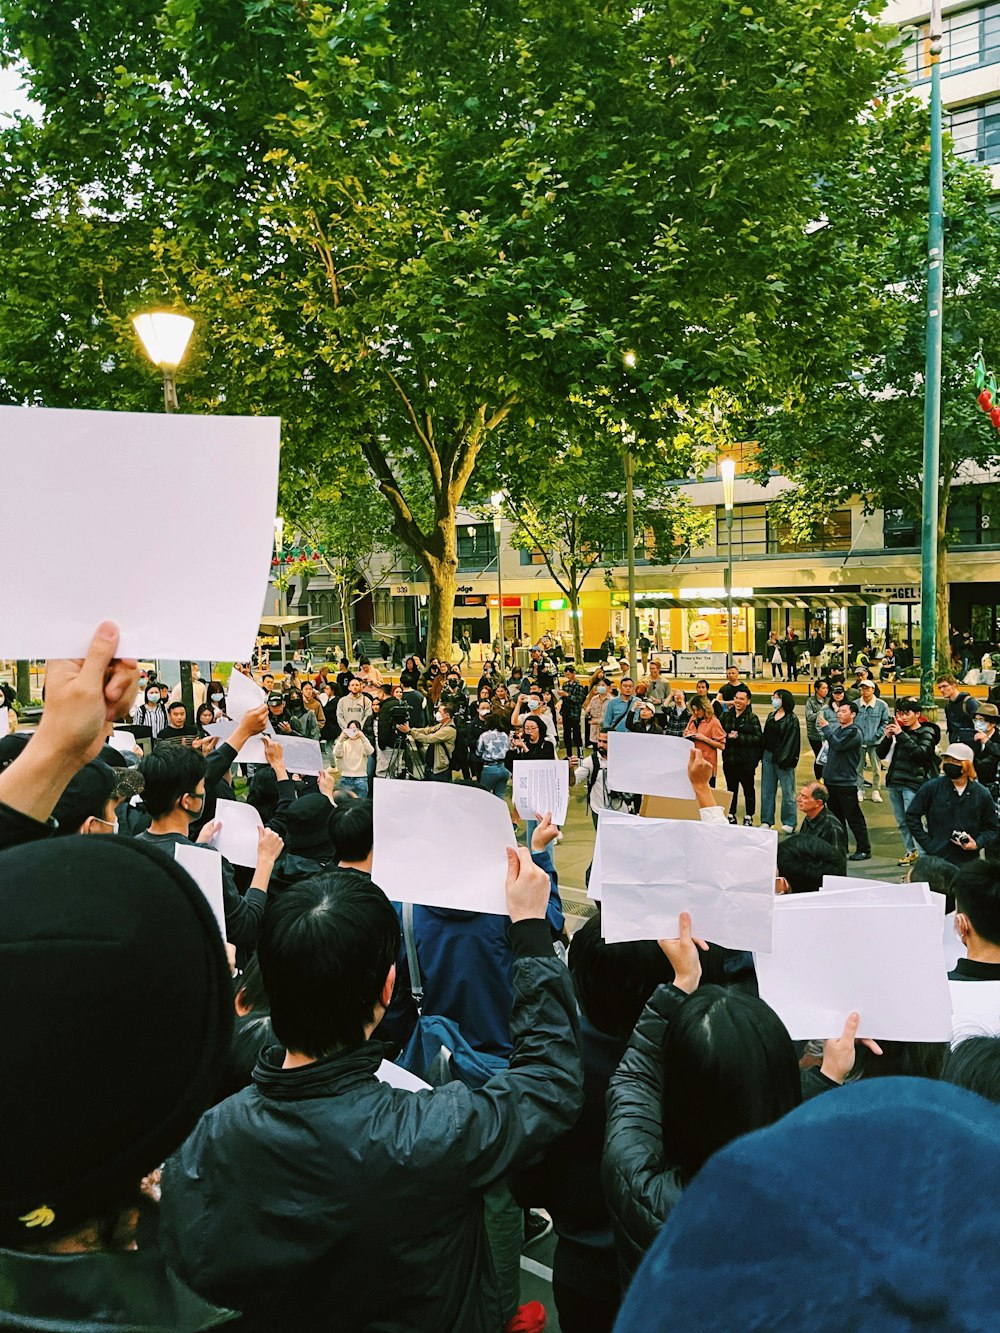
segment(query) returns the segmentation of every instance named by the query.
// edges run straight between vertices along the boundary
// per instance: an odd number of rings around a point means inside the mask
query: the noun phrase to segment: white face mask
[[[357,726],[354,724],[350,724],[347,729],[347,735],[352,738],[355,738],[359,734]]]
[[[224,697],[222,694],[213,694],[210,696],[213,703],[221,703]]]
[[[439,723],[443,722],[444,718],[444,714],[439,711],[435,713],[435,720]]]
[[[541,705],[541,700],[531,696],[527,701],[527,705],[528,709],[534,711]]]
[[[772,697],[771,702],[772,710],[776,711],[782,707],[782,701],[780,698]]]
[[[597,687],[597,692],[600,694],[605,694],[608,687],[604,684],[599,684]]]

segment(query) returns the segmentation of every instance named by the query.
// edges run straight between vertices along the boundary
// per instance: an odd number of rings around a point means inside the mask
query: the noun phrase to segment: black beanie
[[[154,848],[119,837],[72,837],[26,844],[0,854],[0,1012],[4,1021],[3,1071],[0,1083],[0,1244],[19,1246],[60,1235],[129,1201],[141,1179],[181,1144],[213,1097],[230,1043],[233,1021],[231,979],[220,932],[202,892],[174,860]]]

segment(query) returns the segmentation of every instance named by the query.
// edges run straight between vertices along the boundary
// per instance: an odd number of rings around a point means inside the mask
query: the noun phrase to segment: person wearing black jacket
[[[855,722],[858,705],[852,701],[844,701],[837,709],[838,726],[831,726],[822,713],[816,719],[829,746],[829,755],[824,768],[824,783],[830,794],[829,807],[845,828],[850,828],[856,839],[856,851],[847,858],[852,861],[871,860],[871,844],[866,822],[858,801],[857,770],[862,748],[862,738]]]
[[[919,856],[919,848],[906,822],[906,813],[920,786],[934,773],[936,762],[935,751],[937,740],[934,727],[922,721],[919,700],[912,698],[901,698],[896,701],[894,721],[887,725],[884,739],[876,746],[879,759],[891,757],[885,783],[898,829],[904,844],[904,853],[899,865],[911,865]]]
[[[507,852],[507,894],[514,973],[511,1066],[474,1092],[460,1082],[417,1094],[377,1079],[384,1048],[369,1039],[392,996],[401,935],[396,913],[378,886],[340,871],[292,888],[270,905],[258,954],[276,1042],[258,1058],[251,1087],[211,1109],[164,1168],[159,1238],[176,1273],[245,1315],[241,1330],[377,1328],[386,1333],[497,1333],[505,1321],[484,1226],[482,1190],[535,1156],[575,1122],[582,1105],[582,1071],[576,1034],[576,1007],[566,967],[554,956],[546,915],[550,879],[525,850]]]
[[[774,824],[776,796],[779,783],[781,790],[781,824],[784,832],[794,832],[796,821],[795,788],[795,770],[800,754],[801,740],[798,720],[794,713],[795,701],[790,692],[784,689],[776,689],[771,696],[772,712],[765,721],[762,738],[763,762],[761,785],[761,826],[770,828]]]
[[[940,857],[959,867],[972,863],[979,859],[980,850],[997,841],[1000,831],[995,803],[987,789],[975,780],[972,750],[961,743],[949,745],[942,757],[942,775],[923,784],[914,797],[906,813],[907,824],[915,840],[924,852]]]
[[[751,826],[756,808],[755,775],[763,753],[763,735],[759,720],[752,711],[750,690],[745,684],[735,685],[731,704],[724,712],[721,722],[726,735],[726,747],[722,755],[722,763],[727,787],[732,796],[728,819],[731,824],[737,823],[737,810],[740,788],[744,794],[744,826]]]
[[[945,700],[945,713],[949,744],[959,743],[972,746],[974,737],[973,720],[978,708],[977,700],[966,691],[961,690],[954,676],[948,675],[939,680],[938,687],[942,696]]]
[[[972,747],[974,755],[973,761],[977,780],[989,789],[995,802],[1000,794],[1000,782],[997,777],[1000,770],[1000,735],[997,731],[997,723],[1000,718],[1000,711],[995,704],[983,703],[979,707],[973,720],[974,736]]]

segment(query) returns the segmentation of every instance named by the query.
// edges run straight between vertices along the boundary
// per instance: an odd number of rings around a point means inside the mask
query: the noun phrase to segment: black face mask
[[[942,771],[943,775],[951,779],[956,779],[962,776],[963,770],[960,764],[945,762],[942,765]]]

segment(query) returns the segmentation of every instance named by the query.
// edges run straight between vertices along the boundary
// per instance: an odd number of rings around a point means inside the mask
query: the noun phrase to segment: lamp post
[[[132,316],[132,323],[149,359],[162,372],[164,388],[164,410],[169,414],[179,409],[174,375],[185,354],[195,322],[187,316],[165,311],[151,311]],[[195,721],[191,662],[182,660],[179,664],[182,701],[186,709],[188,726]]]
[[[493,528],[495,539],[497,570],[498,598],[498,641],[501,660],[502,670],[506,671],[506,657],[505,644],[502,581],[501,550],[500,543],[503,493],[498,491],[491,494],[491,502],[493,510]]]
[[[626,493],[626,524],[628,587],[628,642],[630,674],[634,680],[637,675],[637,644],[638,632],[636,610],[634,498],[634,462],[632,452],[634,436],[622,422],[622,446]],[[629,370],[635,369],[637,362],[636,352],[628,350],[623,353],[623,364]]]
[[[723,487],[724,502],[726,514],[727,542],[726,594],[727,606],[727,666],[733,665],[734,654],[733,631],[733,548],[732,541],[735,473],[736,469],[735,461],[731,458],[721,460],[719,469]]]
[[[931,0],[930,31],[930,58],[931,62],[928,268],[926,334],[921,545],[921,620],[920,633],[921,699],[925,705],[932,702],[936,671],[937,555],[939,496],[941,385],[944,256],[942,110],[940,57],[942,48],[941,0]]]

